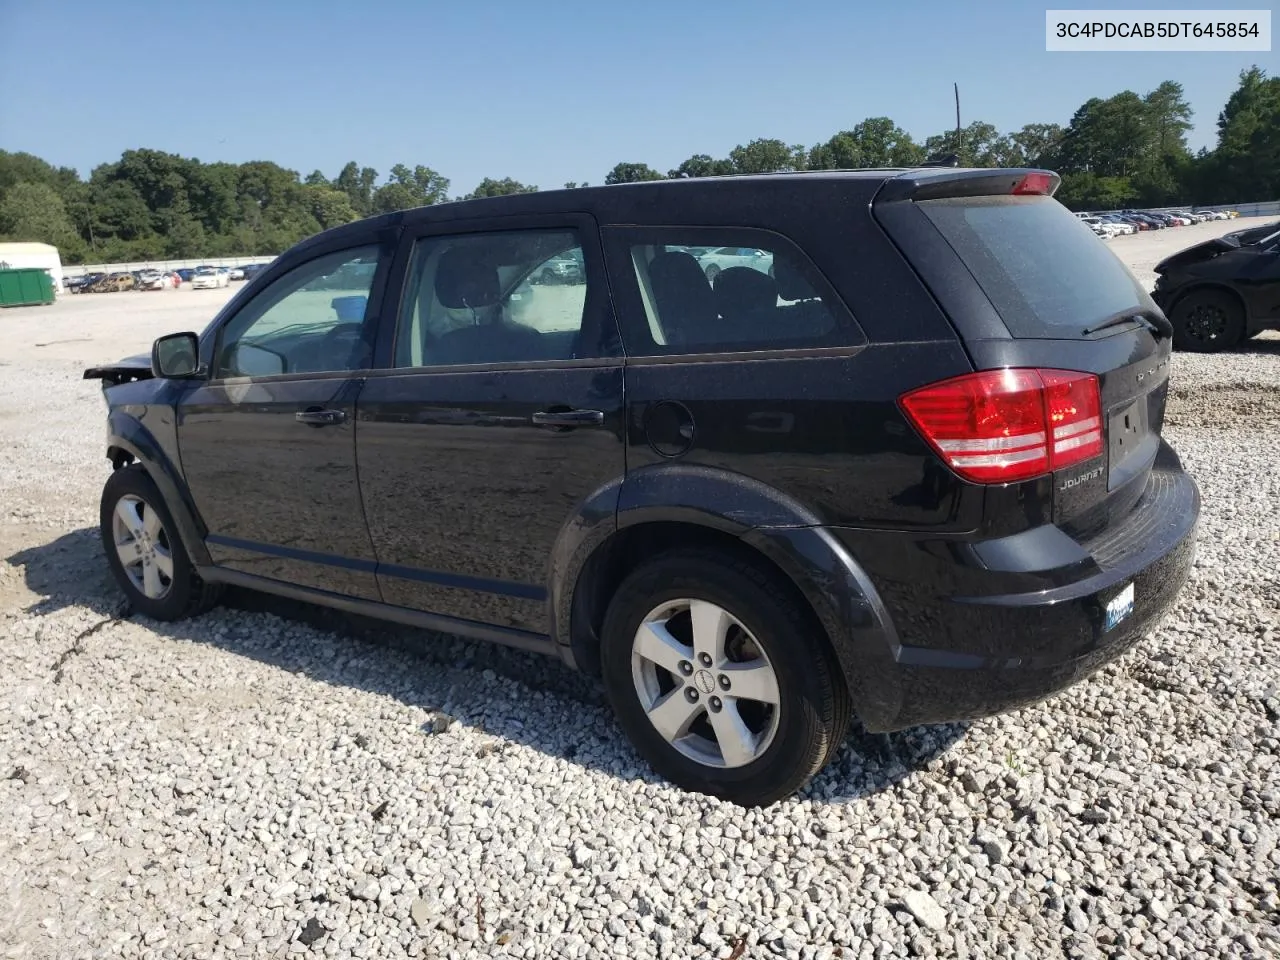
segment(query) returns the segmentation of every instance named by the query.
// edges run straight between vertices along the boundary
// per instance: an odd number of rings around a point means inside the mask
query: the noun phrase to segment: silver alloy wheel
[[[119,561],[134,588],[148,599],[159,600],[167,595],[172,586],[173,564],[170,540],[157,512],[139,496],[128,494],[118,499],[112,515],[113,540]]]
[[[645,616],[633,639],[632,674],[636,693],[652,725],[681,754],[703,765],[720,768],[740,768],[759,758],[771,745],[779,727],[780,697],[776,673],[760,644],[739,620],[717,604],[703,600],[684,598],[664,602]]]

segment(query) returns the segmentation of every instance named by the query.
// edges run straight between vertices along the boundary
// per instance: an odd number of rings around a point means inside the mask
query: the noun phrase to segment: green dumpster
[[[46,304],[54,303],[55,297],[51,277],[47,271],[38,268],[0,270],[0,307]]]

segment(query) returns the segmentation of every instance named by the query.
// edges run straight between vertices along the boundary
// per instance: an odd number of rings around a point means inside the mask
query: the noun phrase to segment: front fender
[[[198,567],[211,565],[211,560],[204,541],[206,529],[191,499],[180,471],[151,430],[133,413],[118,407],[111,410],[108,416],[108,449],[122,450],[143,466],[161,494],[173,518],[184,547],[193,564]],[[148,414],[155,408],[147,408]]]

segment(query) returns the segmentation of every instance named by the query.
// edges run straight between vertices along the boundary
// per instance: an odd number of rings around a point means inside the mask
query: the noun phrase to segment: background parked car
[[[1280,220],[1263,226],[1239,231],[1189,247],[1159,262],[1154,269],[1158,278],[1151,296],[1168,316],[1173,326],[1175,348],[1199,352],[1212,352],[1230,348],[1266,329],[1280,328]]]
[[[201,267],[196,269],[191,281],[192,289],[210,289],[226,287],[230,284],[229,274],[212,267]]]
[[[774,255],[762,250],[749,248],[719,247],[700,254],[693,254],[709,280],[714,281],[715,277],[725,270],[737,266],[745,266],[771,276]]]
[[[1080,219],[1100,236],[1108,238],[1124,234],[1126,232],[1120,225],[1096,216],[1087,216]]]
[[[77,294],[87,292],[92,285],[104,278],[105,274],[98,272],[83,275],[79,277],[71,278],[68,282],[68,289],[73,293]]]
[[[244,268],[236,266],[229,269],[229,279],[233,281],[245,280],[245,275]]]
[[[534,282],[545,284],[561,284],[582,283],[585,279],[585,274],[582,263],[574,256],[567,254],[562,254],[546,261],[536,275],[531,278]]]
[[[121,272],[107,275],[102,277],[86,288],[86,292],[98,293],[103,292],[117,292],[134,289],[136,282],[134,277],[131,273]]]
[[[269,264],[250,264],[243,267],[244,280],[250,280],[266,268]]]
[[[1128,235],[1138,233],[1138,226],[1133,222],[1117,215],[1113,214],[1101,215],[1101,219],[1120,228],[1121,233]]]

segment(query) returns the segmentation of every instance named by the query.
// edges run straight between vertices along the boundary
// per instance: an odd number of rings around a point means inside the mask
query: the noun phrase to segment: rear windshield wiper
[[[1162,317],[1157,318],[1141,313],[1125,314],[1114,317],[1094,326],[1084,328],[1081,333],[1085,336],[1132,322],[1140,323],[1157,335],[1157,339],[1161,336],[1168,337],[1172,336],[1172,325]]]

